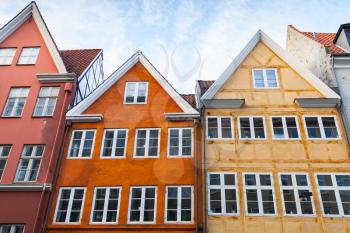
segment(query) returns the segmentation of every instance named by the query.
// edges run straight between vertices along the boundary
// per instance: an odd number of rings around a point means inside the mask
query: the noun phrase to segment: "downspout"
[[[195,214],[196,224],[195,228],[196,226],[195,232],[198,233],[199,231],[199,222],[198,217],[199,207],[198,203],[199,203],[198,199],[199,185],[198,178],[199,166],[198,161],[199,163],[198,154],[199,156],[198,149],[198,136],[199,120],[197,119],[195,119],[196,140],[195,145],[195,149],[196,153],[195,158],[195,184],[196,190],[195,194],[196,206],[196,212]]]
[[[203,206],[204,222],[204,228],[203,232],[207,233],[208,232],[207,227],[207,196],[206,189],[207,191],[207,186],[206,181],[207,183],[207,178],[206,173],[207,175],[206,166],[206,148],[205,143],[206,145],[206,139],[205,137],[206,133],[206,129],[205,125],[203,125],[205,126],[200,128],[202,128],[201,132],[202,148],[202,157],[203,175],[202,173],[203,181],[203,189],[202,187],[203,198],[204,208]],[[205,106],[203,104],[202,107],[200,111],[201,115],[201,125],[205,124],[205,110]]]

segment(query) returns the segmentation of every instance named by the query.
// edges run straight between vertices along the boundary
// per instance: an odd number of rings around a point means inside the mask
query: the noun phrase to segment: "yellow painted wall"
[[[314,88],[275,54],[264,44],[260,42],[216,95],[214,99],[245,99],[245,105],[240,109],[225,110],[221,109],[206,109],[205,116],[232,116],[234,121],[234,140],[206,140],[205,148],[206,152],[206,162],[207,172],[222,171],[232,171],[238,173],[240,216],[208,216],[207,223],[209,233],[222,233],[227,232],[250,233],[350,233],[350,218],[323,218],[314,173],[321,172],[350,172],[350,166],[349,153],[340,114],[336,108],[300,108],[294,102],[294,98],[322,97],[321,93]],[[293,217],[283,216],[283,206],[278,176],[278,172],[308,172],[316,211],[316,217]],[[278,217],[257,217],[245,216],[245,199],[243,191],[242,172],[272,172],[274,180],[275,195]],[[307,140],[302,117],[304,115],[336,115],[341,136],[341,140]],[[270,118],[274,115],[279,116],[294,115],[298,116],[298,120],[301,139],[296,141],[288,140],[272,140],[272,129]],[[253,141],[249,140],[239,140],[237,116],[265,116],[265,126],[268,140]],[[280,89],[253,89],[252,68],[277,68]]]

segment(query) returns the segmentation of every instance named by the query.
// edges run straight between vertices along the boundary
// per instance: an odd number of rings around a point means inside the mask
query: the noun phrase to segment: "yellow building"
[[[206,211],[205,215],[207,232],[212,233],[232,232],[237,233],[341,233],[350,232],[350,177],[350,165],[348,145],[339,109],[340,97],[310,72],[301,66],[263,32],[258,31],[238,56],[218,79],[209,87],[208,82],[197,83],[197,92],[201,97],[203,119],[205,159],[204,166],[206,175],[204,179]]]

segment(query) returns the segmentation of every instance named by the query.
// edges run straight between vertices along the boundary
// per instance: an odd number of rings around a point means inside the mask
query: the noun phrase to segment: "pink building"
[[[50,200],[51,188],[55,181],[56,175],[60,161],[61,146],[65,135],[65,113],[69,107],[76,104],[86,97],[98,86],[103,82],[102,61],[102,50],[96,49],[62,51],[58,49],[35,3],[32,2],[10,21],[0,29],[0,233],[6,232],[17,233],[36,233],[42,231]]]

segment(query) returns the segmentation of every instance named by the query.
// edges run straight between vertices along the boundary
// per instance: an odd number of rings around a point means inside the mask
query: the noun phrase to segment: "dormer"
[[[348,24],[344,24],[340,25],[340,26],[333,41],[333,43],[342,48],[349,51],[350,49],[350,23],[346,23]]]

